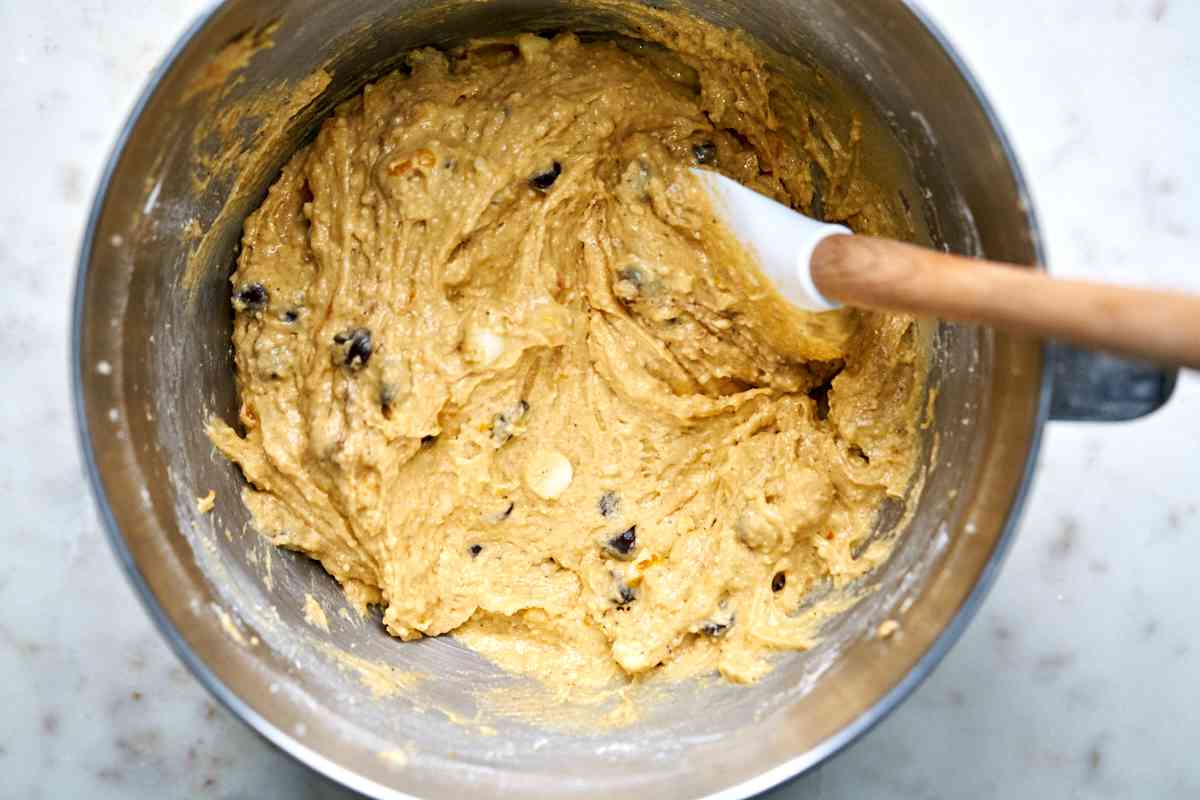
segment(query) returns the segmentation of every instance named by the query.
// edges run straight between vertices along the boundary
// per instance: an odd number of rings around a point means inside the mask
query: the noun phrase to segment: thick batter
[[[924,360],[912,320],[852,311],[806,315],[781,302],[713,217],[687,167],[702,163],[797,207],[875,234],[904,235],[901,218],[856,171],[856,136],[837,139],[740,38],[695,24],[661,35],[661,44],[529,36],[476,42],[451,53],[416,51],[407,70],[383,79],[337,110],[312,143],[294,156],[247,224],[234,282],[235,346],[244,435],[213,419],[210,437],[249,479],[244,498],[264,536],[320,560],[356,605],[380,604],[388,631],[404,639],[451,633],[504,667],[568,686],[602,686],[625,675],[720,673],[733,681],[753,681],[769,670],[771,652],[810,646],[812,621],[795,612],[815,587],[843,585],[878,563],[888,548],[869,539],[885,496],[903,496],[912,474]]]

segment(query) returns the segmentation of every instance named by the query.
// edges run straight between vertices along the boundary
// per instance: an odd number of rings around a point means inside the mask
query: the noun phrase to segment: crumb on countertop
[[[215,505],[215,501],[216,497],[215,490],[210,489],[207,495],[197,498],[197,509],[199,513],[203,514],[211,512]]]

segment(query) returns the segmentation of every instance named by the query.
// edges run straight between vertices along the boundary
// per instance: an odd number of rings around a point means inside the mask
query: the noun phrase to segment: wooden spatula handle
[[[1062,340],[1088,347],[1164,363],[1200,369],[1200,297],[1167,292],[1117,287],[1079,281],[1058,280],[1027,268],[951,255],[898,242],[870,237],[836,235],[823,240],[814,251],[811,266],[814,284],[825,296],[849,305],[982,323],[1000,329]]]

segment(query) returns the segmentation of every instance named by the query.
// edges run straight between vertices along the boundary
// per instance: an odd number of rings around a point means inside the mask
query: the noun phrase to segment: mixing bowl
[[[375,623],[345,613],[339,591],[317,564],[260,542],[238,497],[241,475],[213,452],[202,427],[210,414],[236,419],[227,286],[244,217],[258,204],[283,163],[335,104],[399,65],[402,53],[419,45],[452,45],[468,37],[533,30],[628,31],[632,5],[576,0],[233,0],[215,7],[188,30],[152,79],[121,135],[100,186],[82,250],[74,310],[74,381],[82,443],[95,496],[117,553],[160,629],[201,682],[253,728],[298,759],[348,786],[379,797],[597,797],[632,791],[655,797],[744,797],[800,774],[850,742],[896,706],[945,654],[980,602],[1010,542],[1032,473],[1041,429],[1048,418],[1119,419],[1146,413],[1167,399],[1174,375],[1151,367],[945,323],[933,335],[934,422],[925,443],[924,486],[909,517],[882,508],[880,534],[898,537],[893,556],[868,581],[864,599],[832,622],[820,647],[779,657],[777,669],[753,687],[699,680],[633,692],[642,713],[632,725],[605,728],[591,724],[606,708],[569,706],[524,679],[505,674],[448,637],[400,644]],[[920,238],[951,250],[1032,265],[1041,262],[1036,224],[1018,168],[994,116],[949,45],[910,4],[896,0],[695,0],[678,6],[720,25],[742,29],[795,61],[778,64],[813,101],[864,120],[864,168],[912,209]],[[304,621],[309,595],[328,612],[328,632]],[[196,497],[215,489],[216,510],[199,514]],[[879,623],[895,618],[900,632],[881,638]]]

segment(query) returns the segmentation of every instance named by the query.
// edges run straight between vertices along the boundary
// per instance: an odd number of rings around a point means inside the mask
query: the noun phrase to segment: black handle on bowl
[[[1176,385],[1178,369],[1081,349],[1053,341],[1047,348],[1047,355],[1051,360],[1053,375],[1050,416],[1052,420],[1109,422],[1131,420],[1150,414],[1168,401]]]

